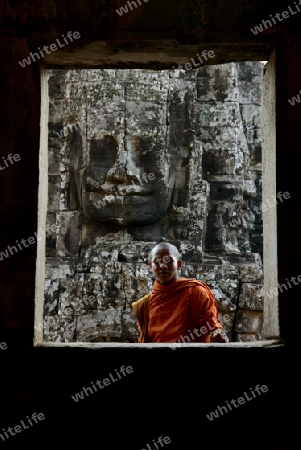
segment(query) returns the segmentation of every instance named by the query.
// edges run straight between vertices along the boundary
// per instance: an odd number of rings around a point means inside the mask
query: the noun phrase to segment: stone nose
[[[107,174],[107,181],[122,183],[126,182],[127,176],[125,168],[123,165],[115,163],[115,165],[110,169],[109,170]]]
[[[138,167],[130,151],[121,150],[117,153],[115,164],[109,170],[107,174],[107,181],[111,182],[124,183],[128,183],[132,181],[136,182],[141,184],[140,173],[140,167]]]
[[[119,183],[128,183],[133,182],[136,184],[142,184],[141,181],[139,172],[138,172],[131,170],[125,166],[116,164],[108,171],[107,176],[107,180],[108,182]]]

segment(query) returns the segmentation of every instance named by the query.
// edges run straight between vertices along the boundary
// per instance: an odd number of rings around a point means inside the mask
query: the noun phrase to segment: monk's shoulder
[[[205,283],[196,280],[197,283],[192,287],[192,294],[199,297],[206,297],[210,296],[210,297],[214,296],[212,291],[210,287]]]
[[[138,300],[137,301],[132,303],[132,307],[134,310],[135,311],[139,309],[149,301],[151,297],[151,293],[149,293],[142,297]]]
[[[135,302],[132,303],[134,304],[139,304],[139,305],[149,300],[151,296],[151,293],[150,293],[148,294],[147,294],[142,297]]]

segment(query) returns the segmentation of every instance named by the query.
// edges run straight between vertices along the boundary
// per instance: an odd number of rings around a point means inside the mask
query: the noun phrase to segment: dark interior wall
[[[16,63],[22,54],[29,52],[26,40],[14,38],[1,38],[1,119],[1,174],[0,178],[1,194],[1,234],[0,239],[2,252],[9,246],[16,246],[16,251],[12,248],[8,258],[3,257],[0,265],[1,281],[1,328],[3,339],[13,347],[24,346],[28,348],[32,345],[32,323],[34,315],[34,293],[36,253],[35,243],[20,252],[16,242],[34,235],[37,228],[38,171],[40,127],[40,78],[39,67],[33,64],[25,70]],[[8,162],[8,168],[5,163],[9,154],[21,156],[19,161]]]
[[[138,0],[143,4],[120,16],[115,10],[128,3],[123,0],[90,0],[87,4],[80,0],[42,0],[37,4],[35,0],[4,0],[0,8],[2,36],[7,36],[26,39],[31,51],[56,42],[59,37],[64,45],[62,35],[67,35],[68,31],[79,31],[81,38],[73,40],[72,46],[68,45],[44,56],[44,61],[53,66],[61,66],[61,54],[64,54],[65,66],[72,67],[86,65],[103,67],[147,67],[151,64],[153,68],[168,68],[186,62],[200,50],[206,48],[215,51],[216,56],[209,61],[210,65],[236,61],[267,60],[276,38],[289,30],[299,30],[299,14],[291,14],[288,20],[274,21],[278,25],[269,27],[268,22],[262,32],[255,34],[250,31],[264,19],[271,19],[270,15],[287,10],[288,4],[286,0],[267,1],[263,2],[259,0],[249,1],[194,0],[190,3],[185,0],[166,0],[162,2],[150,0],[144,4],[144,0]],[[29,54],[24,51],[23,59]]]
[[[45,414],[44,420],[0,442],[9,449],[30,443],[32,447],[83,444],[115,449],[124,448],[143,449],[160,436],[170,436],[169,448],[187,449],[207,447],[217,448],[296,449],[298,441],[297,415],[294,410],[299,392],[297,381],[299,376],[296,365],[298,359],[300,303],[299,285],[280,294],[280,326],[285,345],[272,348],[237,348],[231,347],[181,348],[173,351],[169,348],[108,348],[102,349],[58,348],[33,348],[33,329],[36,243],[0,261],[1,293],[1,343],[0,355],[1,407],[0,430],[15,426],[35,412]],[[299,166],[301,105],[292,106],[286,101],[300,91],[300,19],[297,14],[278,27],[272,27],[258,37],[252,36],[249,28],[276,11],[285,11],[288,2],[203,2],[169,2],[167,14],[162,12],[156,29],[155,20],[159,2],[150,0],[146,6],[153,11],[141,12],[136,23],[128,12],[125,24],[112,20],[113,2],[88,2],[75,1],[43,2],[3,1],[1,7],[2,18],[1,33],[1,161],[11,153],[20,155],[21,159],[0,172],[1,214],[0,251],[34,235],[37,228],[37,212],[40,98],[39,66],[33,63],[22,69],[18,62],[39,46],[51,43],[64,32],[78,30],[84,38],[75,43],[87,56],[75,58],[77,64],[112,64],[112,55],[130,68],[136,54],[137,65],[161,67],[182,63],[210,43],[221,50],[215,63],[245,60],[265,60],[273,46],[277,46],[277,191],[291,192],[291,200],[278,206],[278,260],[279,282],[301,274],[299,267],[301,215],[299,211]],[[76,403],[70,396],[123,366],[133,366],[133,373]],[[269,386],[267,392],[211,421],[205,415],[252,389],[258,384]],[[103,38],[111,49],[98,52],[89,51],[89,41]],[[74,53],[66,50],[66,58],[74,65]],[[206,35],[198,26],[202,18],[206,21]],[[141,47],[132,47],[128,41],[141,41]],[[161,51],[162,39],[167,39],[166,48]],[[57,52],[51,55],[58,61],[63,61]],[[120,48],[110,44],[118,39]],[[178,36],[181,46],[173,44]],[[149,53],[149,59],[142,56]],[[106,12],[110,5],[111,13]]]
[[[280,284],[285,284],[293,287],[288,289],[283,288],[279,296],[280,319],[280,327],[282,336],[290,345],[296,347],[298,340],[298,328],[296,320],[299,316],[300,306],[301,284],[296,280],[290,279],[301,274],[301,267],[298,256],[301,250],[300,228],[301,208],[299,196],[300,188],[299,171],[300,173],[299,163],[293,164],[294,160],[299,160],[301,137],[301,108],[297,102],[293,107],[288,100],[300,94],[301,84],[300,74],[301,70],[301,61],[300,57],[301,41],[300,34],[289,33],[277,43],[276,100],[276,139],[277,151],[276,165],[277,192],[289,191],[292,195],[289,202],[279,203],[277,212],[278,244],[278,279]]]

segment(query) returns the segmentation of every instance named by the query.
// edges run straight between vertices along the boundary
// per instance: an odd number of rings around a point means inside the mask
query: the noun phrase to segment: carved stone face
[[[171,204],[174,192],[185,187],[187,167],[185,163],[182,155],[172,155],[166,152],[165,148],[159,148],[150,138],[136,137],[125,138],[121,143],[112,135],[105,135],[101,137],[90,139],[89,162],[81,173],[79,191],[84,216],[94,221],[104,223],[125,226],[137,226],[150,224],[159,220],[165,213]]]

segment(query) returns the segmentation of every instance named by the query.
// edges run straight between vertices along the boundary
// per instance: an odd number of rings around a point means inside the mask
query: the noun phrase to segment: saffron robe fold
[[[189,278],[179,278],[178,280],[167,285],[162,285],[155,280],[151,293],[143,297],[136,302],[133,302],[132,306],[137,318],[139,334],[138,342],[210,342],[210,333],[217,329],[222,329],[218,316],[218,309],[214,295],[210,288],[204,283],[195,279]]]

